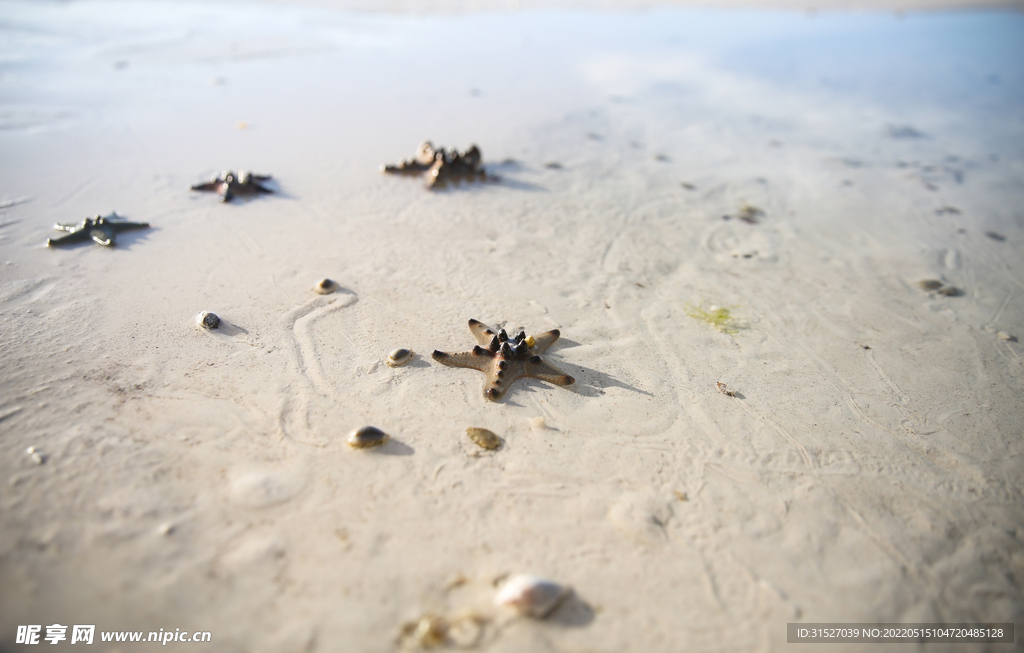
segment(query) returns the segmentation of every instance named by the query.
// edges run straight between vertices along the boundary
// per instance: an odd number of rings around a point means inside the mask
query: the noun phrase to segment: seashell
[[[27,448],[26,452],[34,463],[37,465],[41,465],[45,463],[47,456],[34,446],[31,446]]]
[[[314,287],[314,291],[320,294],[330,294],[336,291],[339,287],[339,283],[327,278],[323,278]]]
[[[495,597],[495,606],[508,606],[514,608],[522,615],[542,619],[551,614],[568,596],[571,592],[570,588],[562,586],[552,581],[530,575],[517,575],[508,580]]]
[[[937,290],[943,286],[942,282],[937,280],[931,279],[926,279],[928,280],[923,280],[918,283],[919,287],[923,290],[928,291],[932,291]]]
[[[467,427],[467,434],[472,441],[484,449],[489,450],[495,450],[501,447],[502,442],[501,438],[491,431],[487,429],[474,427]]]
[[[218,328],[220,324],[220,319],[216,314],[207,311],[203,311],[196,316],[196,322],[201,327],[209,330]]]
[[[352,447],[359,449],[379,446],[385,443],[389,438],[388,434],[373,426],[365,426],[351,432],[346,442]]]
[[[410,361],[413,357],[415,353],[411,350],[406,348],[399,348],[390,352],[386,360],[386,364],[391,367],[398,367],[403,365]]]

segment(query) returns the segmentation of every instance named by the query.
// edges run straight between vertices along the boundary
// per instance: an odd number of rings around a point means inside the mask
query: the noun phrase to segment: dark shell
[[[351,447],[360,449],[379,446],[385,443],[389,438],[388,434],[376,427],[372,426],[365,426],[350,433],[347,442]]]
[[[197,316],[197,321],[200,326],[206,329],[215,329],[219,327],[220,323],[220,319],[215,313],[204,311]]]

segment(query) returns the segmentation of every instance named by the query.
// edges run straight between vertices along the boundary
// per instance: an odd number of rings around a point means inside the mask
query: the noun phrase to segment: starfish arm
[[[216,192],[221,182],[217,180],[212,181],[200,184],[193,185],[189,188],[195,191],[207,191]]]
[[[253,186],[254,190],[258,193],[262,193],[271,194],[275,191],[258,183],[254,183]]]
[[[272,175],[260,175],[250,174],[250,179],[256,182],[268,181],[272,179]]]
[[[463,367],[485,371],[493,359],[493,354],[487,350],[478,347],[472,352],[448,353],[435,350],[432,355],[433,359],[445,365],[456,367]]]
[[[535,345],[530,350],[536,355],[542,354],[549,347],[560,337],[560,332],[558,329],[554,329],[534,336]]]
[[[147,228],[150,226],[148,222],[111,221],[106,224],[111,227],[116,231],[122,231],[136,229]]]
[[[234,198],[235,194],[230,184],[223,184],[220,193],[220,201],[224,203],[230,202]]]
[[[487,376],[483,392],[486,399],[494,401],[500,399],[515,381],[527,375],[521,362],[507,366],[504,370],[499,370],[497,366],[492,366],[489,370],[484,370]]]
[[[47,241],[47,246],[58,246],[82,242],[91,237],[89,230],[81,229],[82,230],[72,231],[66,235],[55,238],[49,238]]]
[[[84,223],[80,222],[76,222],[74,223],[56,223],[53,228],[60,230],[70,232],[74,232]]]
[[[525,375],[543,380],[557,385],[564,386],[572,385],[575,381],[575,379],[538,357],[534,357],[527,362],[525,368]]]
[[[483,346],[488,346],[492,339],[497,333],[494,329],[479,321],[474,319],[470,319],[468,324],[471,331],[476,338],[479,344]]]
[[[104,246],[111,246],[114,244],[115,236],[115,231],[108,225],[103,225],[101,226],[95,226],[88,230],[89,237],[98,244]]]

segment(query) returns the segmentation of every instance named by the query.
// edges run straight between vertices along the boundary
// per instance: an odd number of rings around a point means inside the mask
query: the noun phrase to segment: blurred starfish
[[[99,245],[108,246],[114,245],[116,233],[122,231],[149,227],[149,223],[143,222],[132,222],[121,220],[116,212],[104,217],[98,215],[93,218],[88,218],[78,223],[56,223],[53,228],[69,232],[66,236],[47,239],[47,246],[57,246],[87,241],[90,238]]]
[[[520,378],[527,377],[536,378],[565,387],[574,383],[573,378],[542,359],[540,355],[559,338],[560,332],[556,329],[528,338],[523,330],[513,338],[509,337],[504,329],[497,331],[474,319],[469,319],[469,327],[480,344],[468,352],[450,354],[436,350],[431,355],[436,361],[449,366],[471,368],[484,372],[487,377],[484,394],[487,399],[499,400],[511,384]]]
[[[231,171],[225,171],[212,181],[191,186],[191,190],[215,192],[219,194],[221,202],[229,202],[237,195],[254,195],[264,193],[272,194],[273,190],[262,185],[262,183],[271,179],[270,175],[255,175],[248,171],[241,170],[236,174]]]
[[[401,162],[397,165],[381,165],[381,171],[386,173],[401,174],[415,174],[426,173],[427,180],[426,184],[427,188],[442,187],[451,182],[479,180],[487,179],[488,175],[481,164],[482,157],[479,149],[475,144],[462,153],[453,148],[446,151],[443,147],[435,149],[430,141],[425,141],[418,146],[416,157]]]

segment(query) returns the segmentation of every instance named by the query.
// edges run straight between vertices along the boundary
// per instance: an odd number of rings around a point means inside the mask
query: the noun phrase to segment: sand
[[[211,644],[169,643],[169,648],[220,651],[394,651],[403,625],[426,615],[473,615],[461,623],[477,651],[783,651],[788,622],[1021,622],[1024,575],[1024,396],[1020,339],[1024,337],[1024,84],[1023,17],[1013,11],[827,13],[663,7],[642,11],[572,8],[433,15],[242,3],[86,2],[2,2],[0,128],[0,650],[36,650],[14,645],[18,625],[95,624],[98,631],[209,630]],[[470,348],[469,318],[531,334],[561,329],[547,357],[577,380],[568,388],[522,379],[497,403],[484,399],[482,373],[438,365],[429,352]],[[476,142],[495,181],[430,192],[416,179],[381,175],[377,166],[409,157],[422,139],[458,149]],[[492,605],[497,583],[519,572],[541,575],[573,588],[573,597],[546,620],[522,618]],[[153,227],[119,235],[116,247],[45,248],[52,224],[113,212]],[[238,166],[274,176],[275,195],[227,204],[188,187]],[[344,438],[363,425],[376,425],[392,436],[380,449],[352,450]],[[466,427],[488,428],[505,440],[499,451],[483,451],[466,436]],[[691,314],[728,306],[735,333],[724,333]],[[415,350],[413,362],[394,369],[383,361],[398,346]],[[220,315],[222,328],[205,332],[193,320],[201,310]],[[911,650],[903,645],[837,645],[836,651]],[[950,297],[918,287],[928,278],[960,291]],[[96,650],[138,651],[154,644],[102,644]],[[312,291],[325,276],[341,286],[329,296]],[[928,651],[983,650],[949,643]]]

